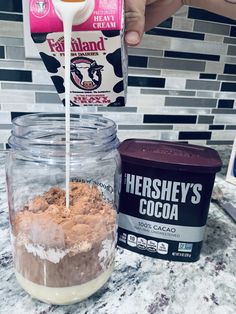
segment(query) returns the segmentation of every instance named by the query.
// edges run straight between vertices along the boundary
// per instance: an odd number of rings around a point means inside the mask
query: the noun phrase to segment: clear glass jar
[[[12,134],[9,140],[11,148],[7,163],[7,181],[11,230],[15,270],[17,279],[22,287],[32,296],[47,303],[58,304],[68,304],[80,301],[91,295],[104,285],[109,278],[113,269],[116,241],[118,200],[119,196],[121,170],[120,157],[117,148],[119,142],[116,136],[116,127],[113,121],[98,116],[71,114],[70,194],[70,206],[67,210],[65,204],[65,118],[64,114],[31,114],[16,118],[13,122]]]

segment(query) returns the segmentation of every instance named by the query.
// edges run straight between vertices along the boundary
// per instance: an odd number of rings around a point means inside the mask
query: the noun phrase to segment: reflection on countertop
[[[0,313],[25,314],[45,314],[49,313],[62,314],[91,314],[95,313],[108,314],[154,314],[158,313],[179,314],[199,313],[203,314],[218,313],[227,314],[236,313],[236,266],[235,262],[236,250],[236,225],[226,213],[216,203],[211,203],[203,247],[200,260],[192,264],[158,260],[147,257],[118,248],[117,252],[115,269],[110,280],[98,293],[81,303],[69,306],[57,306],[45,304],[32,299],[20,288],[14,276],[10,242],[6,195],[3,183],[3,176],[1,176],[0,193],[0,211],[1,215],[0,228]],[[222,171],[217,175],[216,182],[223,192],[225,197],[236,206],[236,188],[224,180],[230,153],[232,147],[217,147],[224,164]]]

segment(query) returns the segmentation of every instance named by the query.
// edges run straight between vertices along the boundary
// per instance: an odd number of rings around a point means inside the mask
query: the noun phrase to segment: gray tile
[[[104,111],[103,116],[112,120],[118,124],[126,124],[130,125],[135,124],[142,124],[143,120],[143,114],[136,113],[122,112],[119,113],[115,112],[105,112]]]
[[[206,32],[204,42],[214,42],[223,43],[224,37],[223,35],[207,34]]]
[[[35,102],[35,93],[32,91],[23,91],[25,92],[15,90],[13,93],[11,90],[0,90],[0,100],[2,105],[7,104],[30,104],[30,105]]]
[[[130,47],[129,49],[128,47],[128,53],[129,55],[140,56],[154,56],[158,57],[159,56],[163,56],[163,50],[152,49],[142,48],[136,47],[138,48],[134,47]]]
[[[2,37],[6,37],[23,38],[23,24],[22,22],[4,21],[0,21],[0,27],[1,33],[0,33]]]
[[[193,79],[199,79],[199,73],[197,72],[181,71],[182,70],[175,71],[177,70],[163,69],[161,71],[161,75],[164,77],[171,77],[172,79],[175,78],[181,78],[188,79],[186,78]]]
[[[97,110],[99,112],[137,112],[137,107],[98,107]]]
[[[204,21],[195,20],[194,25],[194,31],[202,32],[207,33],[217,34],[222,35],[229,35],[230,30],[230,26],[225,24],[217,23],[206,22]]]
[[[160,138],[160,132],[153,132],[153,130],[118,130],[118,138],[122,141],[129,138],[135,138],[152,139],[159,140]]]
[[[228,48],[228,55],[232,55],[236,56],[236,45],[229,45]]]
[[[214,116],[209,116],[211,115],[206,116],[200,115],[198,118],[198,119],[197,123],[200,124],[212,124],[214,120]]]
[[[1,143],[0,144],[0,148],[1,150],[5,150],[5,144]]]
[[[188,7],[187,6],[183,6],[175,13],[175,17],[187,17],[188,13]]]
[[[148,76],[157,76],[161,75],[161,71],[156,69],[152,69],[142,68],[129,67],[128,69],[128,73],[131,74],[139,76],[141,75]]]
[[[236,130],[236,125],[227,125],[226,128],[226,130]]]
[[[32,70],[46,70],[44,63],[43,64],[42,60],[38,60],[34,59],[35,60],[30,59],[26,59],[24,62],[25,66],[25,69]]]
[[[61,101],[58,95],[59,94],[53,93],[40,93],[36,92],[35,94],[36,98],[36,103],[60,103]]]
[[[193,20],[180,17],[178,17],[174,16],[173,20],[172,29],[179,30],[183,30],[192,31],[193,29]]]
[[[232,98],[234,99],[236,94],[235,92],[216,92],[215,95],[216,98],[233,99]]]
[[[209,124],[181,124],[179,125],[174,125],[173,128],[174,130],[183,131],[208,131],[209,126],[207,125]]]
[[[187,79],[186,84],[186,89],[203,90],[211,90],[218,91],[220,88],[220,82],[216,81],[198,80],[191,80]]]
[[[25,51],[23,47],[8,46],[7,48],[6,46],[6,59],[20,60],[24,60],[25,58]]]
[[[225,37],[224,39],[224,43],[235,44],[236,44],[236,38],[230,37]]]
[[[162,50],[169,50],[171,47],[171,38],[169,37],[160,37],[156,38],[155,36],[151,35],[147,35],[145,34],[140,44],[139,43],[139,48],[153,49]]]
[[[236,75],[218,75],[217,78],[218,80],[223,81],[236,81]]]
[[[161,138],[160,138],[161,140],[172,141],[177,141],[178,139],[179,132],[171,131],[173,132],[161,132]]]
[[[167,77],[165,81],[165,87],[166,89],[177,90],[185,90],[186,80],[185,78],[175,77]]]
[[[203,91],[197,91],[196,94],[197,97],[204,98],[214,98],[214,92],[212,91],[213,92]]]
[[[36,90],[49,91],[56,91],[54,86],[52,84],[51,86],[47,85],[32,84],[28,84],[6,83],[1,83],[2,89],[19,90],[33,90],[38,91]]]
[[[193,107],[194,108],[183,106],[184,107],[179,106],[178,109],[174,108],[166,107],[161,106],[163,105],[159,105],[158,100],[152,107],[148,107],[149,111],[148,113],[147,111],[144,113],[155,114],[161,114],[159,115],[166,114],[172,114],[177,112],[179,116],[180,115],[200,115],[198,114],[204,115],[211,114],[210,109],[205,109]],[[144,100],[144,102],[143,107],[146,108],[146,104]],[[140,111],[141,108],[138,107],[138,111]],[[145,98],[148,97],[146,94]]]
[[[120,130],[172,130],[173,128],[173,126],[171,125],[150,125],[146,124],[144,125],[119,125],[118,128]]]
[[[220,57],[220,62],[223,63],[229,63],[236,64],[236,56],[232,56],[226,55],[228,56],[222,55]]]
[[[33,82],[33,83],[38,84],[52,85],[53,84],[51,78],[49,74],[46,70],[46,69],[44,70],[35,70],[32,72]]]
[[[202,71],[202,73],[205,69],[205,62],[199,61],[180,60],[176,59],[177,60],[170,58],[157,58],[151,57],[149,58],[148,67],[152,68],[156,68],[160,69],[164,68],[165,69],[172,69],[190,71]]]
[[[71,113],[75,113],[79,114],[83,113],[90,114],[95,114],[99,116],[102,116],[102,114],[97,114],[97,107],[93,106],[86,106],[78,107],[80,106],[75,106],[70,108]],[[64,106],[62,107],[64,108]],[[64,113],[64,109],[63,110]]]
[[[4,60],[0,60],[0,68],[9,68],[20,69],[24,68],[24,62],[22,61],[18,61]]]
[[[0,45],[13,46],[24,46],[24,42],[23,38],[6,37],[5,37],[0,37]]]
[[[221,140],[223,141],[219,140],[208,140],[206,143],[206,145],[232,145],[233,143],[233,139],[232,141],[230,140]]]
[[[213,99],[197,98],[191,98],[183,97],[185,98],[177,97],[166,97],[165,107],[166,106],[185,107],[197,107],[195,108],[201,107],[214,108],[216,107],[217,99]]]
[[[6,130],[12,129],[12,125],[10,124],[0,124],[0,129],[3,130],[5,129]]]
[[[236,119],[235,115],[229,114],[227,114],[223,113],[225,114],[220,114],[215,116],[215,118],[214,123],[217,124],[235,124],[235,119]]]
[[[157,89],[141,89],[141,94],[147,95],[152,94],[166,95],[175,96],[195,96],[195,92],[193,91],[185,91],[175,90]]]
[[[227,52],[227,45],[217,42],[193,40],[187,39],[189,40],[178,38],[171,38],[171,45],[170,49],[176,51],[189,52],[207,54],[212,54],[212,52],[217,52],[217,54],[226,54]],[[157,42],[160,39],[158,38]]]
[[[215,114],[228,114],[233,115],[235,114],[236,116],[236,109],[212,109],[212,113]],[[234,118],[236,122],[236,117],[234,117]]]
[[[206,62],[205,72],[208,73],[213,73],[211,74],[217,73],[215,74],[222,73],[223,73],[224,69],[224,63],[222,62],[215,62],[209,61],[211,62]]]
[[[224,130],[222,133],[222,130],[214,130],[212,133],[211,140],[231,140],[235,138],[235,130]]]

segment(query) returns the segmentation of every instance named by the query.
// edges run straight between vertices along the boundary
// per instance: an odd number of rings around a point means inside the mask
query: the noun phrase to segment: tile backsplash
[[[121,140],[132,137],[136,137],[177,141],[179,140],[202,145],[215,145],[232,144],[236,133],[236,21],[205,11],[190,7],[184,7],[172,17],[157,27],[146,33],[139,47],[129,48],[129,60],[128,99],[126,107],[108,108],[98,107],[72,107],[72,112],[83,112],[102,115],[114,120],[118,126],[118,135]],[[0,148],[5,148],[11,129],[11,122],[13,118],[26,113],[51,111],[63,112],[64,108],[46,71],[41,59],[26,59],[24,46],[22,4],[20,0],[10,0],[0,2]]]

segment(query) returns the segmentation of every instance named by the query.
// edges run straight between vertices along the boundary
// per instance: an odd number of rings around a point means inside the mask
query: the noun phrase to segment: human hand
[[[127,45],[132,46],[138,45],[143,35],[144,31],[151,29],[165,20],[177,11],[182,5],[182,1],[180,0],[126,0],[125,3],[126,32],[125,36],[125,40]]]
[[[169,0],[125,0],[126,29],[125,40],[128,46],[136,46],[140,41],[144,32],[158,25],[172,15],[183,5],[188,5],[196,7],[207,10],[214,13],[222,15],[231,19],[236,20],[236,0]]]

